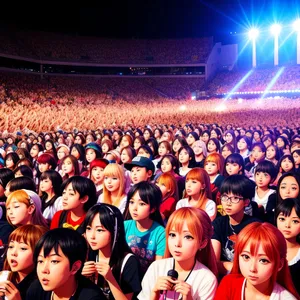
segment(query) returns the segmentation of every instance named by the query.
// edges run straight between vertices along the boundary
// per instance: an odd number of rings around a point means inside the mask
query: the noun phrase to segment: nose
[[[251,262],[250,267],[250,272],[255,273],[257,272],[256,260],[253,259]]]
[[[62,200],[67,200],[68,198],[66,194],[67,193],[63,193],[62,198],[64,199]]]
[[[17,250],[15,247],[12,251],[12,255],[15,257],[19,256],[17,254]]]
[[[95,237],[95,231],[93,230],[91,230],[91,236],[90,234],[91,239],[93,239],[94,241]]]
[[[49,267],[47,262],[45,261],[43,264],[42,269],[43,270],[41,270],[43,274],[49,274]]]
[[[286,219],[285,223],[285,227],[288,228],[290,228],[291,227],[290,220]]]
[[[178,236],[177,235],[175,242],[175,246],[179,248],[181,247],[181,238]]]

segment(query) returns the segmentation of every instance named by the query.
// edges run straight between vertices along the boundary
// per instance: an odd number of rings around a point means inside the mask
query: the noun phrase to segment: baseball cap
[[[140,156],[135,156],[137,157],[134,157],[131,163],[125,163],[124,165],[127,170],[130,170],[135,166],[145,167],[147,170],[151,170],[153,174],[154,173],[155,167],[152,161],[148,158]]]

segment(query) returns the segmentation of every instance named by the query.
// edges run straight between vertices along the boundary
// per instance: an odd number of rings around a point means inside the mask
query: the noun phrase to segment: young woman
[[[6,185],[7,185],[9,181],[10,181],[14,178],[14,174],[12,170],[5,168],[1,169],[0,170],[0,219],[6,219],[6,214],[5,203],[7,198],[5,194]]]
[[[92,162],[90,166],[90,174],[89,176],[95,185],[97,194],[97,198],[98,200],[100,196],[103,192],[104,172],[105,167],[110,163],[105,159],[98,158],[93,161]]]
[[[24,176],[28,177],[32,179],[33,179],[33,172],[31,168],[25,165],[23,165],[16,167],[14,170],[15,178],[21,177]]]
[[[287,249],[287,257],[288,263],[293,281],[299,295],[300,293],[300,288],[299,284],[300,280],[300,204],[298,199],[293,198],[289,198],[279,204],[276,210],[276,219],[277,227],[284,236],[286,241]]]
[[[268,223],[253,222],[245,227],[238,235],[235,247],[235,253],[234,257],[233,268],[230,275],[225,276],[218,289],[215,299],[228,299],[232,300],[239,299],[276,299],[280,300],[291,299],[299,299],[292,282],[286,258],[287,250],[285,239],[280,231],[272,225]]]
[[[212,199],[211,201],[212,196],[210,188],[210,182],[209,177],[206,171],[200,168],[194,168],[188,173],[186,177],[185,190],[187,197],[178,201],[176,205],[176,209],[183,207],[195,207],[199,209],[203,209],[208,214],[212,221],[215,219],[217,212],[216,208],[216,204]]]
[[[187,143],[190,147],[192,147],[195,141],[199,140],[199,135],[195,132],[190,132],[187,137],[186,139]]]
[[[195,161],[195,155],[191,147],[189,146],[182,146],[178,152],[179,161],[181,166],[179,169],[179,175],[184,176],[194,167],[195,167],[196,162]]]
[[[172,148],[169,142],[165,141],[163,141],[159,143],[158,148],[158,155],[153,161],[153,162],[156,167],[158,163],[162,158],[163,156],[172,152]]]
[[[113,205],[117,207],[123,213],[124,213],[127,201],[127,197],[125,191],[125,181],[126,183],[125,175],[123,167],[115,163],[111,163],[106,166],[103,173],[104,177],[103,193],[100,197],[100,201],[99,202]]]
[[[160,212],[165,224],[166,224],[168,219],[170,216],[175,210],[176,204],[178,200],[178,190],[176,178],[169,172],[165,173],[163,173],[157,178],[155,183],[160,189],[162,193],[162,202],[160,206]]]
[[[17,165],[17,164],[19,160],[19,156],[14,152],[12,152],[8,153],[5,157],[4,162],[5,167],[13,171]]]
[[[32,191],[27,190],[18,190],[11,193],[8,197],[6,202],[7,220],[11,225],[17,227],[28,224],[39,225],[43,226],[48,227],[48,223],[46,219],[42,216],[42,206],[40,197],[36,193]]]
[[[167,243],[164,259],[153,262],[147,271],[142,282],[142,290],[138,297],[139,300],[174,299],[204,299],[208,300],[213,299],[217,288],[217,278],[216,280],[217,269],[216,260],[212,246],[211,240],[213,229],[208,215],[202,210],[186,207],[175,211],[171,216],[166,227]],[[175,271],[176,277],[168,272]]]
[[[295,171],[298,173],[300,173],[300,149],[296,150],[295,149],[292,153],[292,156],[294,160],[295,164]]]
[[[154,260],[161,259],[164,253],[165,247],[165,231],[163,225],[163,221],[159,210],[162,199],[162,194],[159,188],[153,184],[143,181],[133,185],[127,196],[126,219],[129,219],[124,223],[125,227],[126,241],[131,249],[139,258],[141,265],[142,272],[145,272],[149,266]]]
[[[122,164],[129,163],[131,163],[132,159],[136,156],[136,152],[135,152],[134,148],[130,147],[132,146],[128,146],[123,148],[122,149],[120,153],[120,156]]]
[[[234,154],[230,154],[225,160],[225,163],[224,176],[227,177],[231,175],[237,174],[244,175],[244,167],[245,169],[244,161],[243,157],[240,154],[236,153],[232,153]]]
[[[9,235],[7,254],[3,270],[6,270],[11,272],[9,280],[0,282],[0,295],[2,294],[7,299],[17,300],[18,299],[26,299],[26,292],[30,285],[36,278],[35,266],[33,260],[33,255],[36,244],[41,237],[48,229],[45,227],[38,225],[27,224],[17,228]]]
[[[73,176],[75,176],[80,175],[79,166],[77,159],[72,155],[68,155],[63,158],[61,162],[61,168],[60,166],[61,172],[62,179],[65,180]]]
[[[176,136],[174,140],[173,139],[172,148],[173,152],[176,157],[178,157],[178,152],[181,147],[186,146],[188,145],[186,140],[185,137],[180,136]]]
[[[79,144],[73,144],[71,148],[71,155],[72,155],[77,159],[79,166],[79,170],[81,174],[84,170],[84,166],[86,165],[85,153],[85,150],[83,146]]]
[[[56,212],[63,209],[62,204],[61,191],[62,179],[59,173],[53,170],[49,170],[42,173],[40,179],[40,184],[39,188],[41,196],[42,204],[42,208],[43,216],[50,222]]]
[[[226,144],[222,146],[221,149],[221,153],[224,159],[226,159],[229,155],[234,153],[234,151],[233,147],[229,144]]]
[[[214,138],[210,138],[208,141],[207,146],[207,150],[208,154],[213,153],[220,153],[220,143],[218,139]]]
[[[279,160],[281,156],[280,153],[281,152],[278,148],[278,147],[274,145],[271,145],[266,148],[266,160],[271,161],[276,167],[277,165]]]
[[[208,153],[207,152],[206,144],[201,140],[197,140],[199,141],[195,141],[192,148],[194,152],[195,156],[196,165],[199,167],[203,168],[204,166],[204,161],[207,156]]]
[[[141,289],[141,277],[138,259],[131,251],[125,240],[124,220],[119,210],[114,206],[106,204],[97,204],[88,210],[83,226],[86,238],[90,247],[88,259],[85,263],[82,271],[82,275],[89,277],[99,286],[108,299],[131,299],[137,295]]]
[[[241,136],[237,138],[237,146],[238,152],[243,158],[243,159],[247,158],[250,154],[251,142],[249,138],[245,136]]]

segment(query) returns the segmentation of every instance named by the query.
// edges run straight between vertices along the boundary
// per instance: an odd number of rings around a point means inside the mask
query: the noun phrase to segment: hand
[[[87,277],[91,276],[95,273],[97,272],[95,265],[95,262],[93,261],[88,261],[84,263],[84,266],[82,271],[82,275],[86,276]]]
[[[9,300],[22,300],[19,291],[12,282],[8,281],[5,281],[0,283],[0,296],[1,294],[3,295]]]
[[[172,290],[174,285],[175,283],[176,285],[176,281],[174,280],[169,276],[160,276],[162,277],[158,277],[155,285],[153,289],[153,292],[157,293],[159,291]]]
[[[175,292],[180,293],[182,296],[182,300],[192,299],[191,298],[191,285],[190,285],[184,281],[178,281],[177,279],[176,283],[177,282],[174,287]]]
[[[97,262],[95,265],[97,272],[102,276],[103,276],[106,281],[111,281],[111,280],[113,276],[111,269],[111,268],[108,263],[107,263],[103,261],[99,261],[101,262]]]

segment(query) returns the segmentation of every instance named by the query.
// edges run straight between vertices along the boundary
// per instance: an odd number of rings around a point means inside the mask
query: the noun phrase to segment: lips
[[[285,234],[291,234],[291,231],[285,230],[282,232]]]
[[[44,277],[41,281],[42,285],[48,285],[49,284],[49,280],[45,278]]]
[[[19,263],[15,260],[11,260],[10,263],[11,268],[12,267],[16,267],[18,264]]]
[[[64,206],[67,206],[67,203],[66,202],[62,202],[63,207]]]
[[[90,245],[93,247],[97,246],[97,243],[93,242],[90,242]]]

